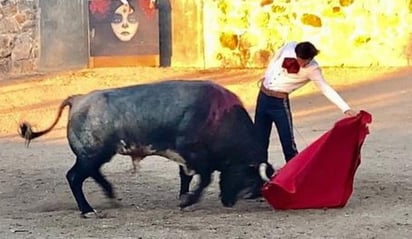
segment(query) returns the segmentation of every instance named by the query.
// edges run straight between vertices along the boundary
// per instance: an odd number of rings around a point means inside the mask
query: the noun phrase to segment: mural
[[[159,52],[159,35],[158,14],[154,0],[89,0],[89,21],[90,43],[90,56],[94,57],[99,56],[120,56],[143,55],[157,55]]]

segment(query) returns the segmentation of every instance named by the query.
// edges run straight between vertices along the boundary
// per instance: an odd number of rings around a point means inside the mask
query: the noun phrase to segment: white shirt
[[[325,81],[319,65],[314,59],[307,64],[305,67],[301,67],[297,73],[288,73],[285,68],[281,67],[283,62],[286,57],[296,58],[295,48],[298,42],[289,42],[279,49],[271,60],[265,73],[265,78],[263,82],[264,87],[271,90],[290,93],[303,86],[310,81],[314,82],[315,84],[327,98],[344,112],[350,108],[349,106],[331,86]]]

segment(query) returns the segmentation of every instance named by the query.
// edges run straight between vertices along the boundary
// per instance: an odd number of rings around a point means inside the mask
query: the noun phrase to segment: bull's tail
[[[62,114],[63,110],[66,106],[72,107],[73,102],[74,98],[78,95],[74,95],[67,98],[61,103],[59,107],[57,116],[51,126],[50,126],[46,129],[38,132],[34,132],[31,126],[28,122],[24,122],[20,124],[19,129],[19,135],[26,140],[26,146],[28,147],[30,143],[31,140],[41,136],[51,131],[55,126],[58,122]]]

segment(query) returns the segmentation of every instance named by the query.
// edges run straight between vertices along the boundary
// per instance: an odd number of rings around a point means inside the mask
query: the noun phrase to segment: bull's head
[[[264,183],[269,182],[271,177],[273,176],[275,171],[273,167],[268,163],[264,162],[266,163],[260,163],[257,168],[256,166],[252,166],[252,167],[255,172],[258,171],[259,176],[255,180],[250,182],[248,190],[243,196],[246,199],[252,199],[256,198],[261,197],[261,190]]]
[[[222,172],[220,176],[220,184],[221,194],[220,194],[223,205],[229,207],[234,205],[239,197],[248,198],[256,198],[261,196],[261,190],[264,183],[269,181],[274,172],[273,167],[268,163],[264,162],[257,165],[236,166]]]

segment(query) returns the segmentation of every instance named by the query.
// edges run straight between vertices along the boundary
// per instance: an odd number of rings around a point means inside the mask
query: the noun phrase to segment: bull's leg
[[[133,166],[132,170],[132,174],[137,175],[137,173],[140,169],[140,162],[142,159],[142,157],[133,156],[133,155],[131,156],[132,160],[132,166]]]
[[[92,174],[91,177],[95,180],[97,184],[101,186],[103,190],[105,195],[110,199],[110,203],[115,207],[119,207],[121,206],[119,202],[116,198],[112,185],[104,176],[100,171],[101,170],[98,170]]]
[[[219,181],[220,189],[220,195],[222,204],[226,207],[230,207],[234,206],[237,200],[238,193],[239,193],[242,188],[242,183],[245,177],[249,176],[242,173],[243,171],[237,168],[231,168],[224,171],[220,174],[220,183]]]
[[[200,180],[199,184],[195,190],[186,194],[181,197],[181,203],[178,205],[182,208],[192,205],[196,203],[200,200],[202,193],[207,186],[211,183],[211,177],[212,173],[209,171],[203,171],[199,173],[200,179],[198,180]]]
[[[101,170],[98,170],[91,175],[91,176],[102,188],[104,192],[107,197],[113,199],[115,198],[115,194],[112,186],[110,182],[104,177],[100,171]]]
[[[181,196],[184,195],[188,193],[190,188],[190,184],[193,178],[193,176],[188,176],[185,172],[182,166],[179,166],[179,170],[180,182],[180,188],[179,197],[183,197]]]
[[[79,163],[81,159],[78,158],[74,166],[67,172],[66,177],[69,183],[71,190],[76,201],[79,209],[81,211],[82,215],[87,215],[85,214],[95,212],[86,199],[82,189],[83,183],[88,176],[89,178],[89,175],[85,173],[85,172],[79,164]]]
[[[176,148],[177,152],[181,155],[184,160],[187,167],[194,170],[199,176],[199,183],[194,191],[189,191],[190,183],[193,177],[186,175],[182,167],[179,168],[180,177],[181,181],[180,202],[179,206],[182,208],[195,204],[199,201],[203,191],[211,182],[211,175],[213,171],[208,163],[206,150],[198,144],[190,137],[193,135],[199,135],[195,132],[191,131],[189,136],[183,135],[176,138]],[[187,119],[191,119],[190,115],[185,115],[186,119],[182,120],[182,126],[185,127],[185,122]]]

